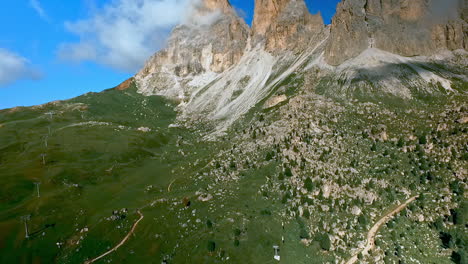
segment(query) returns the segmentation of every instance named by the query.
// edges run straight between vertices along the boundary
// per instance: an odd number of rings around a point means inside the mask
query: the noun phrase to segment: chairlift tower
[[[25,215],[21,217],[21,219],[24,223],[25,227],[25,238],[27,239],[29,238],[29,234],[28,225],[27,223],[30,219],[30,215]]]
[[[42,182],[34,182],[34,183],[36,186],[37,193],[37,197],[40,198],[40,191],[39,187],[41,183]]]
[[[280,261],[281,257],[280,259],[279,250],[279,246],[275,245],[273,246],[275,254],[274,257],[275,260]]]
[[[45,135],[44,138],[44,142],[45,148],[48,148],[48,135]]]
[[[52,119],[54,114],[55,114],[55,113],[51,111],[52,112],[47,112],[46,115],[49,115],[49,118]]]
[[[45,158],[46,154],[42,153],[44,154],[39,155],[42,157],[42,162],[44,166],[45,164]]]

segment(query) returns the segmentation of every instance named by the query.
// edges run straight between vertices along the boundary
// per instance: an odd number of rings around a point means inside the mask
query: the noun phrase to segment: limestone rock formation
[[[302,0],[257,0],[255,3],[255,13],[252,30],[254,44],[263,41],[267,50],[273,52],[298,49],[302,50],[310,44],[310,40],[323,31],[325,27],[323,20],[320,14],[314,15],[310,14],[304,1]]]
[[[255,0],[255,11],[252,30],[237,15],[228,0],[195,0],[191,14],[182,25],[175,27],[168,41],[167,47],[150,58],[144,67],[134,78],[138,91],[146,95],[160,95],[180,100],[177,109],[180,113],[177,120],[189,123],[203,120],[218,121],[214,124],[216,133],[221,133],[265,99],[264,106],[269,107],[287,99],[285,81],[299,86],[304,80],[320,94],[349,98],[357,94],[366,97],[371,93],[409,99],[419,94],[428,94],[441,89],[449,93],[453,91],[450,73],[431,68],[431,64],[438,64],[438,61],[422,55],[440,55],[441,60],[450,58],[467,60],[462,51],[439,54],[439,50],[468,49],[466,4],[462,2],[461,6],[454,8],[456,15],[437,15],[433,3],[445,4],[439,0],[341,0],[331,26],[325,26],[320,14],[310,15],[304,0]],[[130,86],[131,80],[117,87],[122,90]],[[457,74],[459,80],[463,75]]]
[[[256,0],[255,2],[254,19],[252,25],[252,30],[254,35],[265,35],[269,28],[272,22],[276,20],[280,13],[291,0]]]
[[[332,22],[330,42],[327,48],[326,55],[327,62],[332,65],[338,65],[349,59],[357,56],[367,48],[376,48],[404,56],[430,55],[439,50],[447,49],[452,50],[468,48],[467,22],[461,19],[463,11],[455,17],[446,16],[435,13],[432,5],[445,0],[411,0],[391,1],[369,0],[344,0],[338,5],[336,14]]]
[[[183,24],[176,27],[173,31],[167,43],[167,48],[157,53],[148,61],[143,69],[136,75],[136,79],[142,92],[147,93],[153,93],[159,90],[172,90],[175,94],[186,78],[208,72],[220,73],[237,63],[243,55],[249,34],[249,28],[242,19],[238,17],[227,0],[205,0],[193,7],[193,11],[189,19]],[[180,95],[168,93],[172,96],[181,96]]]

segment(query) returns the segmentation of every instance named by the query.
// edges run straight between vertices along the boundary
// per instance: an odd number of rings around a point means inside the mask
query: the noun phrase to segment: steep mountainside
[[[141,93],[163,95],[180,100],[180,120],[197,120],[214,121],[215,134],[220,134],[257,104],[275,92],[279,84],[293,74],[323,79],[316,86],[317,92],[339,97],[357,96],[361,98],[384,97],[397,97],[409,99],[454,92],[466,79],[466,46],[468,42],[467,24],[463,18],[463,10],[454,15],[448,11],[436,18],[435,6],[441,5],[440,0],[400,1],[346,0],[340,3],[332,24],[326,28],[320,15],[310,15],[303,0],[257,0],[255,7],[255,13],[251,31],[237,16],[227,1],[205,1],[193,11],[199,21],[210,20],[210,24],[186,24],[175,29],[166,50],[157,53],[148,62],[144,69],[134,77]]]
[[[320,14],[310,15],[303,0],[256,0],[253,26],[249,29],[227,0],[194,1],[190,16],[173,31],[165,49],[156,53],[136,75],[113,89],[38,106],[0,110],[0,263],[273,263],[280,259],[280,263],[468,263],[468,170],[468,71],[466,0],[442,14],[440,9],[458,1],[431,0],[342,0],[331,25],[325,26]]]

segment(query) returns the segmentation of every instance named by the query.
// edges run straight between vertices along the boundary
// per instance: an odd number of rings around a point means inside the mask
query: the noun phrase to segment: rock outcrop
[[[132,77],[128,79],[117,86],[116,85],[115,89],[121,91],[126,90],[130,88],[134,81],[134,78]]]
[[[227,0],[205,0],[195,6],[191,15],[184,24],[176,27],[173,31],[168,41],[167,48],[157,53],[148,61],[144,67],[136,76],[139,87],[143,87],[145,93],[153,93],[159,90],[171,90],[176,91],[182,84],[185,78],[208,72],[220,73],[237,63],[241,58],[246,47],[250,29],[242,19],[238,17],[230,4]],[[172,96],[181,96],[168,93]]]
[[[434,13],[432,5],[441,0],[411,0],[391,1],[369,0],[344,0],[338,5],[336,14],[332,22],[330,40],[326,53],[326,61],[332,65],[338,65],[349,59],[357,56],[367,48],[376,48],[400,55],[407,56],[430,55],[439,50],[447,49],[452,50],[468,48],[467,23],[461,18],[463,11],[456,17],[452,17]]]
[[[252,29],[253,43],[256,44],[263,41],[267,51],[274,52],[288,50],[303,49],[310,44],[310,40],[323,31],[325,27],[323,20],[320,14],[314,15],[310,14],[304,1],[302,0],[256,0],[255,5],[255,14]]]

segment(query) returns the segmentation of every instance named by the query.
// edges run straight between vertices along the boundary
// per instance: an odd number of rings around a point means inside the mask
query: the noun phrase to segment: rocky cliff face
[[[291,0],[256,0],[255,2],[254,19],[252,25],[252,30],[254,35],[258,35],[262,36],[266,34],[270,26],[272,21],[275,21],[281,12],[290,1]]]
[[[136,76],[137,81],[147,94],[165,90],[170,92],[165,95],[182,96],[177,89],[182,86],[186,78],[208,72],[219,73],[224,71],[239,61],[244,52],[249,34],[249,29],[243,20],[236,15],[232,7],[227,0],[205,0],[193,7],[193,12],[184,24],[175,28],[168,41],[167,48],[157,53],[147,62],[145,66]]]
[[[332,22],[330,42],[327,48],[326,61],[332,65],[338,65],[349,59],[357,56],[367,48],[376,48],[404,56],[430,55],[438,50],[447,49],[451,50],[467,48],[468,42],[468,37],[466,33],[467,25],[466,21],[456,17],[450,17],[439,19],[440,14],[435,14],[431,7],[434,3],[444,0],[413,0],[391,1],[369,0],[345,0],[338,5],[337,13]]]
[[[253,23],[252,32],[254,45],[262,41],[268,51],[273,52],[288,50],[303,50],[315,36],[321,33],[325,28],[321,14],[314,15],[310,14],[303,0],[257,0],[255,3],[255,15]]]

